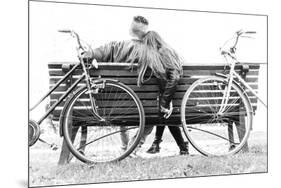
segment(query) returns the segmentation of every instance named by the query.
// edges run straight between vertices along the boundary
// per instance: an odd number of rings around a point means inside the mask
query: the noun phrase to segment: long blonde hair
[[[138,85],[144,82],[144,75],[148,66],[152,71],[155,76],[161,79],[167,80],[167,74],[166,76],[167,69],[177,70],[179,75],[182,75],[182,63],[183,61],[181,57],[177,54],[175,50],[168,45],[160,36],[157,32],[153,31],[149,31],[143,38],[140,42],[138,46],[131,54],[129,59],[138,59],[139,64],[140,66],[139,70]]]

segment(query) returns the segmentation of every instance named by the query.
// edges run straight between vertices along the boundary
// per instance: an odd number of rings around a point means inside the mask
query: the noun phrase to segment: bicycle
[[[29,146],[34,145],[40,138],[40,125],[53,111],[61,102],[64,102],[64,106],[60,116],[60,125],[62,128],[63,136],[66,141],[68,147],[71,152],[76,158],[85,163],[109,162],[122,160],[132,152],[138,143],[144,130],[145,120],[143,107],[138,97],[132,89],[118,81],[110,79],[95,79],[90,77],[89,70],[99,67],[97,63],[94,59],[91,63],[86,61],[81,54],[85,53],[86,49],[92,49],[88,44],[82,45],[79,35],[75,32],[71,30],[59,30],[59,32],[69,34],[76,39],[78,45],[77,50],[79,63],[75,64],[67,74],[56,83],[54,87],[49,90],[30,110],[31,112],[40,104],[68,78],[75,71],[79,71],[78,68],[82,68],[82,74],[68,89],[46,112],[39,121],[29,120]],[[130,142],[126,149],[122,148],[121,134],[125,133],[128,137],[132,135]],[[81,83],[84,85],[76,88]],[[121,107],[126,105],[126,109]]]
[[[242,149],[248,138],[252,128],[253,108],[250,101],[258,99],[266,108],[267,106],[261,99],[251,86],[244,81],[239,74],[235,72],[235,66],[239,63],[236,57],[236,47],[240,37],[249,37],[250,34],[254,34],[257,32],[251,31],[244,32],[240,30],[235,33],[234,37],[227,41],[224,46],[231,40],[235,40],[234,45],[228,49],[221,48],[221,53],[230,69],[228,74],[216,73],[216,75],[199,79],[192,84],[185,93],[181,106],[181,119],[184,132],[192,146],[200,153],[207,156],[212,156],[228,155],[236,153]],[[257,98],[250,97],[248,96],[252,95]],[[193,115],[189,115],[191,111]],[[234,126],[237,128],[235,132]]]

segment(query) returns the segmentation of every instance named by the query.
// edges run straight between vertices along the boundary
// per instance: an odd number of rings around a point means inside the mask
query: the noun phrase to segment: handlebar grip
[[[58,30],[58,32],[67,33],[71,33],[73,31],[69,30]]]
[[[246,31],[245,34],[256,34],[256,31]]]

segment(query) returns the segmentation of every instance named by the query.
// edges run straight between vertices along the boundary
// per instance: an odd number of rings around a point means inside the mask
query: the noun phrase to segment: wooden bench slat
[[[205,75],[213,75],[216,73],[222,73],[225,71],[222,69],[218,69],[216,70],[184,70],[183,75],[184,77],[189,76],[200,75],[204,76]],[[128,70],[121,70],[114,72],[114,77],[116,76],[131,77],[135,77],[137,76],[135,72],[132,72]],[[112,70],[105,70],[99,69],[97,70],[90,70],[90,74],[93,75],[112,76],[113,76],[113,74]],[[60,69],[50,69],[49,71],[49,75],[52,76],[62,76],[66,74]],[[257,75],[258,75],[258,70],[251,69],[247,74],[248,76]],[[81,75],[83,71],[81,70],[78,70],[74,71],[73,75]],[[236,69],[236,72],[240,73],[240,69]],[[147,73],[146,76],[149,76]]]
[[[147,91],[141,91],[143,92],[138,92],[136,93],[141,100],[146,99],[150,99],[154,100],[157,99],[158,95],[158,92],[152,91],[153,92]],[[210,91],[206,90],[201,90],[203,91],[198,91],[198,93],[205,93],[205,95],[199,97],[219,97],[218,95],[222,94],[220,90],[214,90]],[[176,91],[173,98],[174,98],[174,100],[178,99],[182,99],[185,93],[185,91]],[[51,99],[58,99],[65,93],[63,92],[54,92],[51,97]],[[197,98],[197,101],[199,96],[197,96],[196,92],[192,93],[191,93],[190,97],[193,98]],[[115,97],[116,97],[114,93],[110,94],[107,94],[107,96],[109,99]],[[249,97],[255,96],[250,91],[246,90]],[[233,96],[235,94],[231,92],[231,96]],[[86,95],[85,97],[87,97]]]
[[[192,107],[194,107],[196,105],[207,105],[211,106],[215,104],[217,104],[218,101],[222,101],[220,100],[193,100],[191,99],[187,105],[189,105]],[[112,103],[112,101],[108,100],[107,101],[103,101],[103,104],[98,104],[100,108],[111,108],[111,107],[115,108],[117,107],[122,108],[121,104],[119,103]],[[150,107],[157,107],[158,109],[158,102],[152,99],[150,100],[142,100],[143,105],[145,108]],[[174,101],[173,99],[173,104],[174,108],[180,108],[182,100],[180,99],[175,99]],[[257,98],[250,98],[250,101],[252,105],[257,105]],[[126,104],[127,106],[132,105],[134,105],[134,103],[128,102]],[[90,106],[90,102],[88,101],[84,102],[84,104]],[[65,102],[63,102],[57,107],[63,107]],[[57,101],[55,100],[51,100],[51,105],[55,103]],[[230,102],[234,101],[237,103],[235,99],[230,99]]]
[[[183,66],[183,69],[186,70],[210,70],[221,69],[225,68],[228,69],[228,66],[224,65],[226,64],[216,63],[204,63],[200,64],[196,63],[188,63],[188,64]],[[117,70],[123,69],[128,67],[129,63],[113,63],[103,62],[99,62],[99,67],[102,68],[106,67],[106,69],[111,70]],[[77,63],[78,62],[51,62],[53,63],[49,63],[48,66],[49,69],[60,68],[62,67],[62,64],[66,64],[73,65]],[[237,68],[241,68],[244,65],[249,65],[250,69],[259,69],[261,63],[253,63],[241,62],[241,64],[236,65]],[[136,66],[134,66],[134,69],[136,69]]]
[[[159,93],[158,82],[154,77],[140,87],[136,86],[137,78],[136,66],[134,66],[134,72],[130,71],[127,63],[99,63],[99,70],[90,70],[90,73],[93,78],[108,78],[118,80],[133,89],[139,97],[143,104],[147,120],[151,123],[158,121],[158,103],[157,98]],[[177,91],[173,99],[174,111],[169,121],[173,123],[178,122],[180,123],[180,108],[183,96],[186,91],[194,81],[202,77],[213,75],[218,72],[221,73],[228,72],[229,68],[221,64],[191,64],[183,66],[184,74],[177,87]],[[212,108],[216,100],[220,101],[222,99],[216,98],[214,91],[209,92],[207,85],[205,89],[206,94],[200,98],[195,98],[190,100],[189,112],[194,115],[196,114],[196,109],[208,109],[211,104]],[[51,89],[56,82],[65,75],[66,71],[62,71],[62,63],[72,66],[73,62],[61,62],[48,63],[50,79],[49,81]],[[249,72],[246,73],[246,81],[254,90],[258,90],[258,79],[260,64],[245,63],[249,66]],[[51,104],[54,104],[67,88],[67,84],[64,83],[55,90],[55,91],[51,96]],[[58,119],[60,113],[65,102],[65,100],[53,111],[54,119]],[[78,68],[73,75],[72,82],[76,81],[82,72],[82,70]],[[257,107],[257,100],[251,93],[249,97],[255,111]],[[236,70],[239,74],[242,69],[242,65],[237,65]],[[124,111],[120,106],[116,105],[117,109],[116,113]],[[105,105],[109,107],[115,107],[109,100]],[[195,103],[202,106],[198,107],[194,107]],[[151,74],[146,74],[147,79]],[[83,83],[78,85],[81,86],[85,84]]]
[[[167,120],[165,121],[166,125],[170,125],[181,124],[181,118],[180,113],[177,113],[173,112],[172,116]],[[160,123],[159,122],[159,117],[157,113],[153,113],[155,114],[146,114],[146,125],[151,125]],[[53,120],[58,122],[60,114],[61,110],[54,110],[53,115],[54,115]],[[257,106],[253,106],[254,110],[256,110]],[[193,123],[197,123],[198,120],[197,120]],[[193,116],[195,116],[197,115],[193,113]],[[199,118],[202,120],[202,117]],[[189,116],[192,117],[192,115]],[[190,123],[192,123],[191,121]]]
[[[123,108],[113,108],[108,107],[99,111],[101,113],[98,113],[102,116],[106,114],[107,116],[110,112],[110,117],[112,117],[115,115],[138,115],[137,110],[127,109],[127,110]],[[210,108],[206,106],[193,107],[191,106],[186,108],[187,115],[188,117],[190,112],[190,116],[194,116],[194,113],[200,113],[205,112],[203,113],[210,112],[208,113],[212,114],[211,108]],[[85,108],[74,108],[74,109],[73,113],[79,115],[84,116],[88,116],[88,115],[92,116],[92,112],[89,111],[89,107],[88,109],[84,107]],[[158,115],[158,107],[146,107],[145,110],[145,114],[149,116],[152,115]],[[173,115],[178,114],[180,114],[180,109],[179,107],[175,107],[173,110]],[[55,113],[58,115],[62,109],[63,108],[59,108],[55,110]],[[236,108],[239,106],[237,105],[230,105],[232,106],[227,106],[230,107]]]
[[[159,87],[156,85],[143,85],[140,87],[139,87],[135,85],[126,85],[128,86],[136,92],[146,91],[149,92],[157,92],[159,91]],[[185,85],[178,85],[177,87],[177,91],[185,91],[191,86],[187,84]],[[64,92],[65,90],[66,85],[64,83],[55,90],[55,92]],[[254,83],[252,84],[248,84],[255,90],[259,89],[258,88],[258,83]],[[80,87],[81,87],[85,85],[86,84],[81,84],[77,86]],[[52,83],[50,86],[50,89],[54,87],[54,86]]]
[[[130,85],[135,84],[136,86],[137,80],[138,79],[126,78],[122,77],[118,77],[118,81],[122,82],[122,83]],[[180,78],[179,84],[191,84],[199,78],[182,78],[181,80]],[[151,78],[150,80],[145,83],[145,84],[150,85],[155,85],[157,84],[157,80],[155,78]],[[54,84],[54,83],[58,82],[61,77],[55,77],[57,78],[51,77],[50,80],[50,84]],[[249,77],[251,78],[246,78],[246,82],[257,82],[258,80],[258,78],[256,77],[253,78]],[[75,82],[77,79],[78,78],[74,78],[73,81]],[[114,80],[114,77],[110,77],[113,78]]]

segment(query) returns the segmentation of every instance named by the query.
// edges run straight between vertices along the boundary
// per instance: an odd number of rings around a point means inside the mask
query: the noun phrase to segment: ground
[[[235,155],[224,157],[205,157],[198,153],[190,146],[190,156],[182,156],[178,155],[179,151],[167,128],[161,146],[161,153],[153,155],[145,153],[152,141],[154,133],[150,136],[145,144],[140,151],[140,157],[134,158],[127,158],[119,162],[113,163],[99,164],[92,166],[88,166],[76,160],[70,164],[63,166],[57,166],[60,150],[54,151],[42,143],[38,143],[30,149],[30,162],[29,166],[30,180],[30,186],[71,184],[82,183],[92,183],[117,181],[144,180],[183,177],[205,176],[214,175],[236,174],[245,173],[258,173],[267,172],[267,154],[266,133],[258,131],[252,132],[249,141],[250,152],[246,153],[239,153]],[[54,134],[43,134],[42,137],[51,138],[60,146],[62,139],[58,139],[59,137]]]

